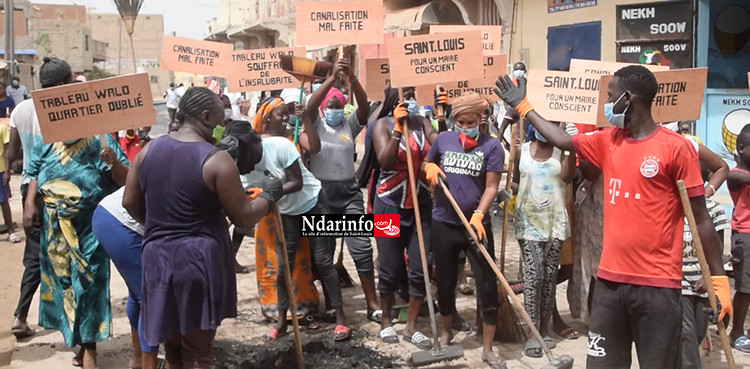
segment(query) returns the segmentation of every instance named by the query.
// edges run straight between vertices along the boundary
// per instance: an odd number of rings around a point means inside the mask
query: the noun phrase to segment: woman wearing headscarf
[[[255,200],[249,201],[240,183],[238,170],[230,155],[213,147],[212,129],[224,120],[224,107],[219,97],[205,87],[190,88],[180,100],[177,118],[181,124],[180,130],[153,140],[137,155],[128,178],[122,202],[130,215],[145,227],[142,254],[142,323],[145,345],[154,346],[165,341],[166,360],[171,367],[210,368],[213,363],[212,346],[216,329],[224,318],[235,317],[237,313],[236,280],[226,218],[246,228],[251,228],[281,196],[281,182],[276,178],[265,176],[257,182],[262,191]],[[154,353],[144,353],[142,366],[146,369],[156,368],[157,358]]]
[[[41,276],[39,322],[42,327],[60,331],[67,346],[81,345],[81,349],[74,359],[74,364],[88,369],[96,367],[96,343],[106,340],[111,335],[111,312],[109,300],[109,259],[93,234],[91,224],[93,212],[100,200],[123,184],[128,171],[128,160],[111,134],[104,134],[107,147],[102,147],[99,137],[89,137],[48,144],[36,143],[29,153],[29,164],[26,172],[31,179],[29,184],[24,212],[24,227],[31,227],[36,218],[42,217],[40,248],[40,272]],[[44,63],[40,69],[40,80],[44,89],[73,82],[70,66],[64,61],[56,58],[44,58]],[[35,204],[37,196],[41,196],[44,203],[43,214],[38,214]]]
[[[549,143],[538,131],[534,131],[534,141],[523,143],[515,158],[512,188],[517,195],[516,208],[516,236],[521,247],[523,260],[524,298],[524,307],[544,339],[545,344],[551,348],[555,348],[555,342],[548,333],[548,327],[555,303],[555,293],[559,260],[563,241],[570,236],[570,225],[565,200],[565,185],[573,180],[576,174],[575,155],[564,153]],[[524,350],[525,355],[531,357],[542,357],[542,349],[536,339],[530,338],[526,343]],[[574,125],[560,123],[570,134],[578,133]]]
[[[364,214],[363,196],[355,177],[354,159],[355,139],[366,125],[369,111],[367,96],[347,60],[343,59],[337,62],[332,73],[309,99],[306,113],[321,141],[320,152],[312,154],[310,170],[321,182],[322,190],[326,196],[330,212],[334,214]],[[369,237],[347,237],[345,241],[358,272],[366,300],[368,319],[379,323],[382,312],[378,303],[374,280],[373,248]],[[346,100],[342,90],[332,87],[340,72],[347,76],[358,105],[356,112],[345,118],[344,108]]]
[[[263,132],[263,157],[254,170],[246,177],[250,182],[267,172],[282,179],[284,192],[284,196],[278,203],[282,220],[290,270],[295,270],[295,259],[300,247],[301,216],[327,214],[328,210],[325,193],[321,191],[320,181],[314,177],[302,162],[300,152],[289,139],[290,127],[288,107],[280,97],[271,97],[261,104],[255,118],[254,128]],[[321,280],[331,299],[331,307],[335,310],[336,324],[333,337],[334,341],[343,341],[351,337],[344,312],[340,281],[333,263],[333,256],[335,249],[335,239],[324,237],[311,237],[309,242],[315,264],[321,276]],[[284,278],[283,261],[277,258],[276,287],[278,306],[278,317],[276,325],[268,330],[266,338],[272,341],[287,331],[286,315],[290,303]],[[300,136],[300,145],[313,153],[320,151],[320,140],[307,115],[303,113],[303,106],[297,106],[297,115],[303,122],[305,130]]]
[[[452,100],[452,115],[455,123],[454,130],[439,135],[433,144],[423,168],[429,183],[438,186],[438,177],[442,177],[465,216],[490,255],[494,255],[494,243],[490,216],[485,216],[489,211],[497,192],[504,165],[504,152],[499,141],[479,130],[481,116],[489,106],[487,100],[474,93],[469,93]],[[492,349],[497,322],[497,312],[499,304],[496,278],[491,267],[471,239],[458,215],[442,190],[438,189],[432,214],[431,243],[436,271],[440,311],[443,322],[442,326],[441,345],[448,345],[453,337],[451,330],[455,308],[455,291],[458,274],[460,252],[464,251],[471,265],[476,280],[477,294],[482,313],[483,325],[483,346],[482,359],[494,369],[505,368],[505,363]]]
[[[372,130],[373,148],[381,171],[377,180],[376,196],[374,201],[373,212],[377,214],[400,214],[400,237],[377,237],[379,281],[378,287],[381,297],[382,315],[380,337],[385,343],[397,343],[399,338],[391,323],[391,309],[394,303],[394,295],[399,290],[401,279],[406,270],[404,250],[408,251],[409,269],[408,267],[409,303],[407,325],[403,333],[404,340],[412,343],[420,349],[429,349],[432,345],[428,337],[417,330],[417,321],[419,309],[426,293],[415,221],[414,207],[418,206],[422,215],[421,222],[426,249],[430,244],[430,217],[426,216],[431,210],[432,201],[427,183],[420,178],[416,179],[416,187],[418,203],[414,204],[409,179],[405,149],[410,150],[414,166],[414,176],[419,176],[419,171],[432,143],[439,134],[425,117],[419,116],[417,103],[412,93],[405,94],[404,101],[393,109],[393,115],[378,119]],[[403,137],[404,125],[408,125],[409,137]]]

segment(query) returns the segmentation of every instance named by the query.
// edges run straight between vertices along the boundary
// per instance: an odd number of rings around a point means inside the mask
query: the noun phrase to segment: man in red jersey
[[[529,121],[543,136],[560,149],[573,151],[602,170],[604,177],[604,199],[603,248],[594,291],[589,331],[587,368],[630,368],[632,343],[635,341],[640,367],[646,369],[676,369],[680,367],[681,304],[680,299],[682,252],[683,210],[676,182],[681,179],[685,182],[706,254],[716,294],[721,306],[720,319],[732,312],[728,280],[722,267],[720,243],[705,205],[703,184],[697,155],[686,139],[654,123],[651,113],[651,106],[659,86],[651,72],[640,66],[629,66],[618,70],[607,87],[608,99],[604,106],[605,115],[614,128],[572,136],[536,113],[526,99],[526,81],[520,78],[517,88],[507,76],[499,78],[495,92]]]

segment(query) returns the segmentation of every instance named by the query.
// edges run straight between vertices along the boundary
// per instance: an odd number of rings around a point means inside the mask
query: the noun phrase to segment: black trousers
[[[477,296],[482,312],[483,322],[490,325],[497,325],[497,313],[499,306],[497,278],[479,249],[470,239],[465,227],[452,225],[433,220],[431,227],[433,257],[435,264],[438,289],[438,300],[441,315],[446,316],[455,314],[456,287],[458,274],[459,254],[463,250],[468,258],[476,280]],[[485,232],[487,236],[487,250],[490,255],[494,255],[494,243],[491,225],[485,225]]]
[[[23,262],[25,269],[22,277],[20,289],[20,296],[17,308],[14,315],[24,318],[27,316],[34,296],[40,283],[40,268],[39,264],[40,252],[41,223],[38,221],[33,224],[31,228],[24,228],[26,239],[24,251]],[[41,196],[37,195],[35,204],[40,218],[43,216],[43,203]],[[24,208],[27,194],[28,185],[22,185],[21,189],[22,201]]]
[[[661,288],[618,283],[598,278],[595,287],[590,321],[587,357],[587,368],[626,369],[631,367],[632,344],[635,343],[640,369],[680,369],[681,357],[682,305],[680,289]]]

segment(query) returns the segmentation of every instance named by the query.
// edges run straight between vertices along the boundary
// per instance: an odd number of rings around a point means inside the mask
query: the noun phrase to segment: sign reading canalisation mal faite
[[[691,38],[693,33],[693,25],[692,6],[689,1],[669,1],[665,2],[625,5],[616,6],[616,41],[674,40],[686,40]]]
[[[383,40],[384,17],[385,11],[381,0],[357,0],[355,1],[300,1],[296,2],[296,45],[314,46],[344,44],[381,44]]]
[[[154,125],[156,120],[148,74],[142,73],[96,80],[91,82],[70,84],[33,91],[32,96],[43,138],[44,144],[98,135],[121,130]]]

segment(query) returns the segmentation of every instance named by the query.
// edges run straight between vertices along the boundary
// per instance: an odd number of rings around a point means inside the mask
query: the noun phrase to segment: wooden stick
[[[694,216],[685,184],[682,180],[678,180],[677,183],[684,211],[687,218],[689,227],[692,235],[694,246],[700,265],[702,278],[708,295],[708,301],[715,315],[717,312],[717,302],[710,272]],[[736,365],[725,326],[722,320],[717,323],[720,340],[727,359],[729,369],[735,369]]]
[[[298,369],[304,369],[304,361],[301,341],[301,337],[298,320],[296,306],[296,300],[294,296],[294,291],[292,281],[292,276],[289,264],[285,238],[282,229],[281,231],[282,224],[281,217],[278,205],[274,203],[273,208],[274,223],[275,221],[277,229],[276,234],[280,244],[281,251],[285,276],[285,281],[288,297],[290,303],[289,305],[292,318],[293,327],[295,338],[295,346],[297,353]],[[277,319],[286,319],[286,317],[280,317]]]
[[[298,144],[299,136],[299,129],[300,117],[296,115],[295,124],[295,125],[293,137],[293,142],[295,146]],[[304,96],[304,88],[305,82],[304,79],[301,83],[300,90],[300,94],[298,104],[302,104]]]
[[[531,331],[532,335],[538,342],[550,361],[554,361],[555,359],[550,350],[546,345],[541,335],[528,314],[525,310],[521,302],[513,291],[507,280],[498,268],[495,262],[479,239],[461,210],[459,206],[447,187],[443,179],[439,177],[439,183],[442,188],[445,195],[453,207],[464,226],[482,254],[485,258],[499,280],[503,289],[511,299],[517,311],[522,317]]]
[[[524,123],[525,119],[524,117],[520,117],[518,122],[519,136],[520,146],[522,147],[525,141],[525,130]],[[522,279],[523,272],[523,257],[520,257],[518,263],[519,267],[518,272],[518,279]]]
[[[421,261],[426,292],[426,297],[431,320],[431,327],[434,339],[433,348],[437,353],[440,349],[440,346],[436,322],[435,312],[430,289],[429,270],[424,243],[423,232],[421,225],[421,221],[415,176],[410,143],[408,121],[403,124],[403,135],[405,139],[405,152],[407,160],[408,179],[411,192],[416,227]],[[400,86],[398,89],[399,95],[399,102],[403,103],[404,99],[403,90]],[[399,122],[394,123],[399,125]]]
[[[500,268],[501,273],[504,273],[506,248],[506,244],[510,205],[510,198],[504,202],[504,212],[502,228],[501,241]],[[514,131],[514,127],[511,127],[511,143],[510,148],[508,170],[507,169],[505,190],[510,193],[511,190],[512,178],[514,171],[515,161],[516,143]]]

